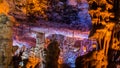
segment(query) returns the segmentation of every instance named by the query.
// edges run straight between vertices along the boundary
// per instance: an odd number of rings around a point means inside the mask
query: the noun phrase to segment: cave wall
[[[13,42],[12,44],[12,24],[9,19],[6,15],[1,13],[0,16],[0,44],[1,42],[0,47],[0,66],[3,67],[1,66],[6,66],[6,68],[7,68],[10,63],[12,59],[12,55],[13,53],[12,48],[13,50],[12,46]],[[4,57],[4,58],[3,59],[3,57]]]

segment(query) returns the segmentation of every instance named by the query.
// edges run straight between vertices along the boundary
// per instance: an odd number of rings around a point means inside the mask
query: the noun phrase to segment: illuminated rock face
[[[6,0],[0,0],[0,13],[5,13],[6,15],[9,11],[9,5]]]
[[[92,20],[93,25],[98,25],[100,24],[105,27],[96,30],[96,33],[95,33],[93,38],[98,40],[100,49],[104,49],[106,55],[107,55],[109,47],[110,43],[109,45],[111,39],[112,33],[114,32],[112,32],[115,25],[115,21],[114,23],[112,19],[116,18],[115,17],[114,12],[110,12],[108,11],[113,10],[113,4],[110,4],[108,1],[104,0],[96,1],[98,0],[90,0],[89,2],[90,6],[90,10],[89,13],[91,14]],[[104,44],[100,44],[102,43],[101,40],[104,39]],[[99,38],[98,36],[99,34]]]
[[[113,36],[113,40],[112,47],[111,48],[115,50],[120,50],[120,24],[116,24],[115,28],[114,29]]]
[[[1,42],[0,49],[0,64],[3,64],[1,65],[5,64],[6,67],[4,68],[9,68],[7,67],[10,63],[12,58],[12,25],[8,18],[5,14],[0,14],[0,44]],[[4,59],[2,58],[5,57]],[[4,60],[4,61],[3,62],[3,60]]]
[[[99,45],[99,49],[104,51],[105,52],[101,53],[103,55],[104,59],[103,63],[105,63],[105,68],[108,64],[107,65],[108,61],[108,57],[109,58],[108,53],[110,49],[117,50],[119,50],[118,45],[119,47],[120,42],[119,44],[119,37],[114,36],[117,35],[115,34],[119,35],[119,32],[120,30],[118,26],[120,25],[118,23],[119,17],[120,16],[116,15],[116,11],[118,14],[119,9],[118,11],[118,3],[120,1],[116,0],[98,0],[100,1],[96,0],[89,0],[88,3],[89,1],[90,8],[89,12],[92,18],[93,29],[92,29],[91,33],[93,33],[93,35],[89,37],[92,39],[96,39],[97,40]],[[98,65],[102,65],[103,64],[100,63],[96,64],[96,66]],[[111,62],[111,59],[109,59],[110,60]],[[117,3],[115,3],[116,1]],[[117,6],[115,6],[116,4]],[[97,53],[99,53],[98,51]],[[99,57],[98,59],[100,59]],[[99,67],[97,67],[95,67],[97,68]]]
[[[89,0],[90,9],[89,12],[92,18],[93,28],[97,29],[95,30],[95,34],[91,37],[89,38],[92,38],[97,39],[100,47],[100,49],[105,49],[106,53],[107,52],[109,45],[110,45],[113,47],[111,48],[116,50],[117,49],[119,50],[117,45],[119,45],[119,41],[118,43],[119,37],[116,37],[117,32],[119,36],[119,34],[120,28],[119,30],[120,25],[118,24],[119,22],[119,14],[116,13],[119,13],[120,9],[119,11],[119,1],[117,0],[113,1],[115,0],[99,0],[101,1],[93,0]],[[110,44],[110,39],[111,40],[114,41]],[[102,44],[102,40],[104,40],[104,44]],[[102,27],[99,27],[100,24]],[[94,27],[96,26],[99,28]]]

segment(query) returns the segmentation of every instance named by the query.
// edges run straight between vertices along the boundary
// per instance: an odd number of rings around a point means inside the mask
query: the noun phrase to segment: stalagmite
[[[38,57],[37,58],[41,59],[40,62],[40,67],[43,68],[44,68],[44,64],[46,60],[44,59],[45,57],[45,53],[43,52],[45,47],[45,34],[44,33],[40,33],[40,32],[36,34],[36,42],[35,53],[37,54],[34,54]],[[43,64],[43,62],[44,62],[44,63]]]

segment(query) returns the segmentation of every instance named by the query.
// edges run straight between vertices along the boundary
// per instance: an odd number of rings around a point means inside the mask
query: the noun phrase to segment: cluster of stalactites
[[[104,25],[108,22],[110,22],[110,18],[114,18],[114,14],[115,13],[111,12],[108,11],[113,9],[113,5],[109,3],[105,0],[91,0],[88,2],[90,6],[90,8],[89,12],[92,18],[92,23],[95,24],[103,24]]]
[[[98,40],[98,43],[100,47],[100,49],[106,49],[107,46],[107,52],[109,47],[110,43],[109,45],[111,39],[112,39],[112,43],[111,48],[116,50],[120,50],[119,46],[120,44],[119,40],[116,38],[115,39],[115,34],[119,31],[120,31],[118,27],[120,26],[117,24],[115,25],[114,19],[115,17],[114,13],[115,15],[115,13],[110,10],[113,10],[115,8],[114,3],[113,1],[109,0],[99,0],[101,1],[95,0],[90,0],[89,2],[90,8],[89,12],[92,18],[92,22],[94,26],[95,25],[101,24],[105,26],[106,27],[100,28],[102,29],[97,29],[94,35],[95,36],[90,37],[92,38],[96,38],[94,39]],[[102,44],[102,40],[104,40],[104,44]]]
[[[89,0],[88,2],[90,6],[90,8],[89,12],[92,18],[92,24],[95,25],[100,25],[101,23],[101,26],[105,26],[104,27],[97,29],[96,30],[93,36],[89,38],[96,39],[97,40],[99,45],[99,49],[103,49],[104,51],[104,53],[107,57],[109,46],[110,48],[110,40],[112,39],[113,29],[115,25],[115,23],[111,20],[115,17],[114,12],[111,12],[112,9],[113,11],[113,7],[114,7],[112,3],[110,3],[108,2],[112,0],[107,0],[109,1],[105,0]],[[103,39],[104,41],[105,42],[102,41]]]

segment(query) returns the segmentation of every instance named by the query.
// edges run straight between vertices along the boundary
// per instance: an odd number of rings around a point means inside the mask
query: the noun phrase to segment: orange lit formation
[[[10,9],[9,8],[9,4],[5,1],[7,0],[1,0],[0,5],[0,15],[2,13],[7,14],[8,14],[8,13]]]
[[[31,53],[30,57],[29,55],[28,61],[26,67],[27,68],[31,68],[29,67],[35,68],[36,65],[40,63],[40,59],[36,57],[34,53]]]
[[[98,57],[97,59],[101,61],[102,61],[102,65],[101,62],[95,65],[97,65],[99,66],[95,68],[102,68],[102,66],[106,66],[104,67],[107,68],[105,67],[109,64],[107,63],[108,57],[108,52],[110,48],[117,50],[120,50],[119,45],[120,41],[119,43],[118,39],[115,38],[113,34],[114,34],[113,31],[117,31],[115,29],[116,25],[114,20],[113,20],[115,17],[115,13],[110,11],[110,10],[114,10],[113,9],[114,0],[88,0],[90,7],[90,8],[89,12],[92,18],[93,27],[98,25],[98,28],[101,24],[102,25],[105,27],[99,28],[95,31],[94,35],[89,38],[92,39],[96,39],[98,41],[99,49],[103,51],[103,53],[100,53],[100,55],[95,56]],[[100,57],[101,57],[103,58],[101,60]],[[102,54],[104,56],[101,56]],[[112,40],[113,42],[110,41]],[[98,51],[97,53],[99,53]]]
[[[43,16],[43,18],[47,18],[46,14],[45,13],[45,9],[46,11],[48,7],[48,3],[47,0],[30,0],[32,1],[26,0],[27,1],[26,6],[27,4],[26,11],[28,13],[25,13],[29,15],[27,16],[35,14],[33,15],[37,16]],[[36,15],[36,13],[37,13],[37,14]]]

